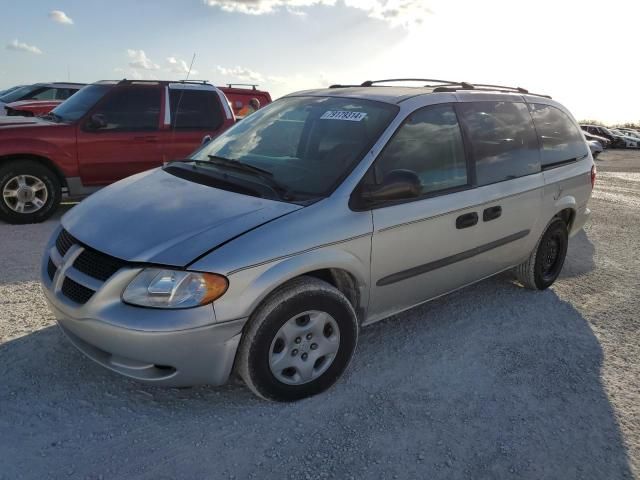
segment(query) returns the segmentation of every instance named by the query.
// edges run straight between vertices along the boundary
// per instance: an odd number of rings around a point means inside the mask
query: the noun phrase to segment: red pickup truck
[[[159,166],[164,162],[186,157],[205,140],[216,136],[234,124],[235,118],[226,96],[218,89],[207,82],[174,81],[100,81],[85,87],[44,117],[0,117],[0,219],[15,224],[41,222],[54,213],[64,192],[70,197],[81,197],[89,194],[101,187],[133,174]]]
[[[241,119],[251,112],[252,108],[250,104],[252,100],[257,100],[260,108],[272,102],[269,92],[262,90],[258,90],[256,84],[227,84],[227,87],[218,87],[227,97],[237,119]]]

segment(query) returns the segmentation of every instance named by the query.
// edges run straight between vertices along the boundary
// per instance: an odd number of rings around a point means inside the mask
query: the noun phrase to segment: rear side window
[[[541,162],[543,166],[582,157],[588,154],[588,148],[581,132],[578,128],[566,114],[557,108],[549,105],[537,104],[531,104],[530,109],[540,142],[541,148]]]
[[[176,130],[216,130],[224,123],[223,112],[216,92],[208,90],[170,89],[171,121],[172,128]]]
[[[413,171],[420,178],[423,195],[462,186],[467,184],[467,165],[461,132],[454,109],[449,104],[424,108],[410,115],[391,140],[376,162],[375,170],[376,180],[380,183],[391,171],[400,169]]]
[[[472,151],[476,166],[477,182],[479,186],[490,184],[540,172],[541,168],[537,138],[531,116],[525,103],[505,102],[474,102],[474,103],[459,103],[460,112],[472,146]]]
[[[65,100],[67,99],[75,93],[78,91],[76,89],[62,88],[58,88],[60,89],[56,89],[55,98],[55,99],[60,100]]]
[[[127,87],[116,90],[104,100],[93,113],[103,115],[107,125],[103,130],[146,131],[154,130],[158,128],[160,109],[160,89],[156,87]]]

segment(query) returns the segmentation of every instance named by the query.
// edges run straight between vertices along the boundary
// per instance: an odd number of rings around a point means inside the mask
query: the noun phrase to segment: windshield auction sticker
[[[332,120],[354,121],[358,122],[361,121],[368,115],[364,112],[342,111],[326,111],[319,119]]]

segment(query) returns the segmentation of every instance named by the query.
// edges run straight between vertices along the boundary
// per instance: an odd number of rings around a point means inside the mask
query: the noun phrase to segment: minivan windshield
[[[250,115],[193,154],[191,158],[202,165],[210,161],[212,168],[229,169],[250,174],[250,170],[259,170],[263,178],[267,176],[288,192],[292,198],[315,198],[328,195],[351,170],[373,144],[398,112],[398,106],[369,100],[347,98],[302,96],[283,98]]]
[[[65,122],[69,122],[77,120],[83,116],[90,109],[111,89],[113,85],[101,84],[95,84],[86,86],[73,95],[50,112],[50,116],[57,120]]]

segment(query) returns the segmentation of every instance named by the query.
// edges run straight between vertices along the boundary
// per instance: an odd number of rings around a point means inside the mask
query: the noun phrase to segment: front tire
[[[518,279],[525,288],[536,290],[544,290],[553,284],[561,272],[566,256],[568,245],[568,230],[567,225],[564,220],[556,217],[550,222],[535,248],[527,261],[516,267],[515,272]]]
[[[294,401],[321,393],[333,385],[348,366],[355,350],[358,334],[358,321],[353,307],[345,296],[330,284],[312,277],[301,277],[291,281],[275,291],[252,315],[242,337],[236,362],[236,371],[253,392],[264,399],[279,401]]]
[[[25,224],[42,222],[50,217],[56,210],[61,200],[61,185],[57,175],[44,165],[31,160],[18,160],[0,164],[0,219],[11,224]]]

